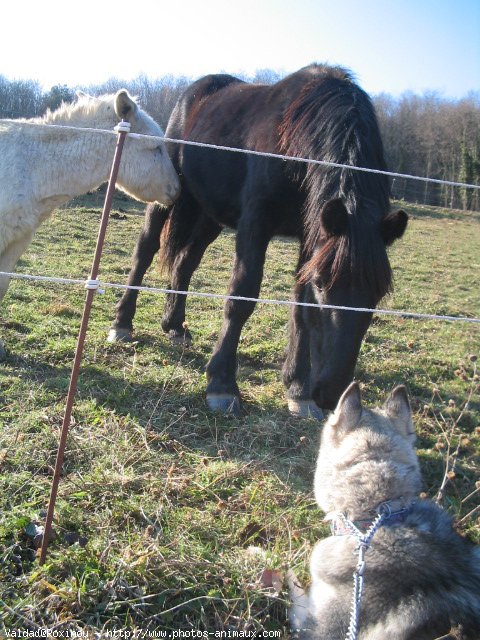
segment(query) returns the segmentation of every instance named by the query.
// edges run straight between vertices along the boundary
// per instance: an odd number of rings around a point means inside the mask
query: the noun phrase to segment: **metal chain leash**
[[[350,520],[342,513],[338,513],[337,516],[348,530],[357,540],[357,545],[355,549],[358,553],[358,561],[353,576],[354,583],[353,590],[351,612],[349,626],[345,640],[357,640],[363,585],[364,581],[363,577],[365,566],[365,555],[376,532],[380,528],[390,512],[389,508],[383,510],[380,506],[378,515],[372,523],[371,527],[364,534],[356,527],[354,523]]]

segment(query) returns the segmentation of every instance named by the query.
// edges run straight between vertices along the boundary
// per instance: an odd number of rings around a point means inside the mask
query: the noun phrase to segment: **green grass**
[[[24,531],[31,522],[42,524],[50,487],[65,398],[85,294],[83,288],[13,280],[2,306],[1,334],[9,349],[8,360],[0,366],[0,601],[0,630],[45,627],[101,633],[105,629],[280,631],[286,638],[288,595],[261,588],[262,569],[293,567],[305,581],[312,545],[327,532],[311,492],[320,427],[315,421],[296,420],[287,413],[280,373],[286,342],[287,308],[260,304],[244,330],[240,347],[238,378],[248,415],[240,419],[213,415],[205,411],[205,368],[222,321],[222,301],[191,297],[188,302],[188,317],[195,344],[187,350],[172,346],[159,328],[164,296],[141,293],[135,322],[136,342],[130,345],[110,345],[104,342],[119,292],[110,289],[95,297],[54,520],[55,533],[45,566],[39,567],[32,541]],[[480,411],[476,362],[480,341],[479,325],[416,320],[377,315],[361,348],[356,377],[362,382],[366,403],[379,403],[396,383],[405,382],[410,392],[427,495],[434,498],[449,470],[442,501],[464,534],[479,543],[478,482]],[[396,292],[380,306],[411,311],[479,317],[479,215],[407,206],[411,219],[406,236],[391,249]],[[99,193],[62,208],[42,227],[16,269],[20,272],[73,278],[88,277],[102,203]],[[101,270],[103,281],[124,283],[129,269],[132,249],[143,220],[141,206],[126,200],[116,200],[116,214],[110,222]],[[269,249],[261,297],[286,299],[290,296],[297,246],[293,241],[276,240]],[[226,232],[209,250],[191,285],[192,290],[225,293],[233,257],[234,236]],[[144,284],[165,287],[168,281],[158,268],[151,268]],[[250,546],[262,547],[265,557],[248,552]]]

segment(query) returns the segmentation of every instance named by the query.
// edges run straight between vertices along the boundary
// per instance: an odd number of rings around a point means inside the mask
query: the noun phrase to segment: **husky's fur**
[[[460,637],[448,634],[453,626],[459,625],[464,640],[480,640],[480,549],[458,535],[454,530],[449,516],[431,501],[415,501],[421,482],[419,466],[413,445],[415,437],[408,398],[404,386],[396,387],[382,408],[370,410],[362,407],[359,386],[353,382],[343,395],[323,431],[315,478],[315,497],[324,513],[342,512],[351,520],[373,520],[376,507],[387,500],[411,508],[403,522],[395,526],[382,526],[375,535],[367,552],[358,640],[429,640]],[[311,588],[307,595],[291,578],[292,600],[291,621],[297,637],[303,640],[344,640],[348,629],[352,600],[353,574],[357,563],[356,540],[349,534],[322,539],[315,547],[311,559]]]

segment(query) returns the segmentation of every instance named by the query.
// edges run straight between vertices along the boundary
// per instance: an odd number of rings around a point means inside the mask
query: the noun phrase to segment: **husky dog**
[[[454,530],[449,516],[429,500],[416,500],[421,484],[420,470],[414,447],[415,436],[408,397],[404,386],[396,387],[381,409],[367,409],[362,406],[359,385],[354,382],[345,391],[323,431],[314,484],[316,502],[333,522],[334,535],[316,544],[311,559],[311,586],[308,595],[299,587],[291,573],[290,584],[292,599],[291,622],[297,638],[304,640],[345,640],[347,634],[360,640],[431,640],[442,638],[480,640],[480,549],[458,535]],[[353,591],[353,577],[358,561],[358,538],[351,533],[353,524],[360,534],[368,530],[380,513],[383,521],[372,537],[364,556],[363,586],[357,636],[350,631]],[[449,635],[450,630],[458,624],[461,635]]]

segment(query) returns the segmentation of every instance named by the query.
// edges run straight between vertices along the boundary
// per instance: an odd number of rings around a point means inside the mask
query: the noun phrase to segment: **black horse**
[[[186,291],[208,245],[215,240],[224,226],[236,229],[236,254],[229,295],[258,298],[267,246],[274,235],[296,236],[301,241],[294,294],[297,301],[372,309],[391,288],[392,275],[385,247],[404,233],[408,218],[404,211],[390,212],[388,177],[378,174],[171,143],[170,153],[182,180],[181,196],[169,211],[152,204],[147,208],[145,224],[136,247],[128,284],[139,285],[159,246],[163,229],[164,254],[171,273],[171,289]],[[379,170],[385,170],[383,147],[373,106],[367,94],[357,86],[345,69],[312,64],[270,86],[246,83],[230,75],[209,75],[193,83],[178,101],[165,132],[167,137],[293,156]],[[318,408],[333,409],[352,377],[360,346],[371,319],[371,313],[296,306],[291,313],[288,350],[283,372],[290,411],[303,415],[322,415]],[[207,366],[207,402],[212,409],[239,412],[241,399],[236,381],[237,349],[242,327],[255,308],[254,302],[228,300],[225,306],[223,326],[215,350]],[[175,340],[191,339],[185,327],[185,295],[169,294],[161,327]],[[137,294],[131,289],[120,300],[109,340],[131,339]]]

